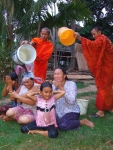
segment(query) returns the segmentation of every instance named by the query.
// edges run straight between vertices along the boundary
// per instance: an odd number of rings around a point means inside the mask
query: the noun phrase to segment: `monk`
[[[104,117],[104,111],[106,111],[107,110],[112,112],[113,108],[113,46],[111,42],[102,32],[100,27],[97,26],[93,28],[91,32],[95,40],[93,41],[87,39],[83,37],[81,37],[79,33],[75,32],[75,37],[79,40],[81,41],[82,47],[83,52],[88,64],[88,66],[92,74],[94,75],[95,83],[97,87],[97,92],[96,101],[95,105],[98,110],[97,112],[91,115],[91,117],[95,118],[100,117]]]
[[[48,65],[48,60],[51,56],[53,51],[53,46],[52,42],[49,41],[50,33],[50,29],[49,29],[45,27],[44,29],[43,27],[40,33],[40,38],[38,37],[33,38],[31,41],[32,42],[25,41],[27,40],[23,41],[22,41],[21,45],[26,44],[31,44],[36,50],[36,55],[37,55],[35,60],[34,63],[34,76],[42,79],[42,81],[45,81],[46,79],[46,73]]]

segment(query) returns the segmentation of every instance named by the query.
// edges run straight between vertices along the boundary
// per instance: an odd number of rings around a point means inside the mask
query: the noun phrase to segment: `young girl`
[[[65,93],[65,91],[54,91],[56,92],[52,93],[52,84],[48,82],[45,82],[41,84],[40,89],[40,95],[35,96],[37,95],[35,94],[39,94],[39,91],[30,93],[27,96],[32,100],[36,102],[37,108],[36,121],[33,122],[22,127],[21,129],[22,133],[29,133],[27,134],[33,133],[31,134],[35,133],[43,135],[50,138],[56,138],[58,135],[57,125],[56,121],[55,108],[55,100],[56,100],[62,97]]]

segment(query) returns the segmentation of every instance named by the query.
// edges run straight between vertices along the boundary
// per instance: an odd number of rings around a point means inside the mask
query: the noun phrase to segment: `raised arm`
[[[27,96],[32,100],[35,102],[37,101],[37,97],[35,95],[39,94],[39,92],[30,92],[32,93],[28,93]]]
[[[66,85],[65,90],[66,91],[64,97],[65,97],[65,101],[71,105],[75,104],[76,102],[77,97],[76,99],[77,93],[77,87],[75,82],[71,81],[68,81],[70,82]]]
[[[10,76],[6,76],[5,85],[2,91],[2,97],[3,97],[7,96],[9,92],[13,92],[13,88],[12,90],[13,84],[15,81],[12,81]],[[14,100],[12,99],[14,98],[10,97],[11,100]]]
[[[57,100],[63,96],[64,96],[65,92],[64,90],[56,90],[58,91],[53,91],[53,94],[55,94],[54,98],[55,96],[55,100]]]
[[[24,96],[20,95],[14,91],[14,92],[9,93],[9,95],[19,100],[19,101],[32,106],[35,105],[35,102],[31,100],[27,97],[22,97]]]
[[[77,89],[76,83],[72,81],[67,81],[66,85],[64,87],[60,85],[58,84],[60,83],[55,83],[53,86],[53,90],[60,89],[58,90],[63,90],[63,87],[65,91],[65,95],[63,96],[65,99],[66,103],[67,103],[71,105],[75,104],[76,103]]]
[[[8,92],[8,86],[6,82],[2,91],[2,97],[3,97],[7,96]]]
[[[29,93],[34,92],[39,93],[40,91],[40,85],[36,85],[38,86],[33,86],[31,90],[30,90],[24,94],[22,94],[23,97],[27,97]]]

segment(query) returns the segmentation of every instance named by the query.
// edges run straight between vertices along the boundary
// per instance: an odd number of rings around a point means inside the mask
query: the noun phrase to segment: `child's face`
[[[42,89],[44,90],[41,91],[41,96],[42,94],[43,99],[48,100],[49,100],[52,95],[52,89],[50,87],[46,87]]]
[[[50,35],[49,35],[48,31],[43,29],[40,34],[40,36],[43,41],[47,41]]]
[[[95,40],[99,35],[101,35],[101,31],[99,31],[97,32],[94,28],[91,32],[92,35]]]

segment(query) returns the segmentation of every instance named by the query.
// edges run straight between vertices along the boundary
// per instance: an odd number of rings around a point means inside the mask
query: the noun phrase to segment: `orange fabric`
[[[34,62],[34,75],[37,77],[43,78],[42,79],[44,82],[46,79],[46,73],[48,65],[48,60],[52,54],[53,50],[53,46],[52,42],[48,41],[44,41],[40,38],[34,38],[33,37],[32,42],[36,43],[35,50],[36,48],[36,58]]]
[[[102,34],[103,35],[98,36],[96,40],[94,41],[92,41],[82,37],[81,40],[83,52],[88,64],[88,66],[90,70],[94,76],[95,78],[95,82],[98,90],[97,94],[96,103],[96,107],[100,110],[107,110],[113,108],[113,96],[110,91],[112,91],[113,79],[113,47],[111,42],[106,36]],[[110,96],[109,101],[107,97],[107,99],[106,100],[106,94],[108,98]],[[110,105],[106,104],[109,103],[110,103]]]
[[[99,110],[109,110],[113,109],[113,83],[111,84],[107,87],[103,89],[99,89],[97,93],[96,104],[95,104],[98,109],[99,107]]]

